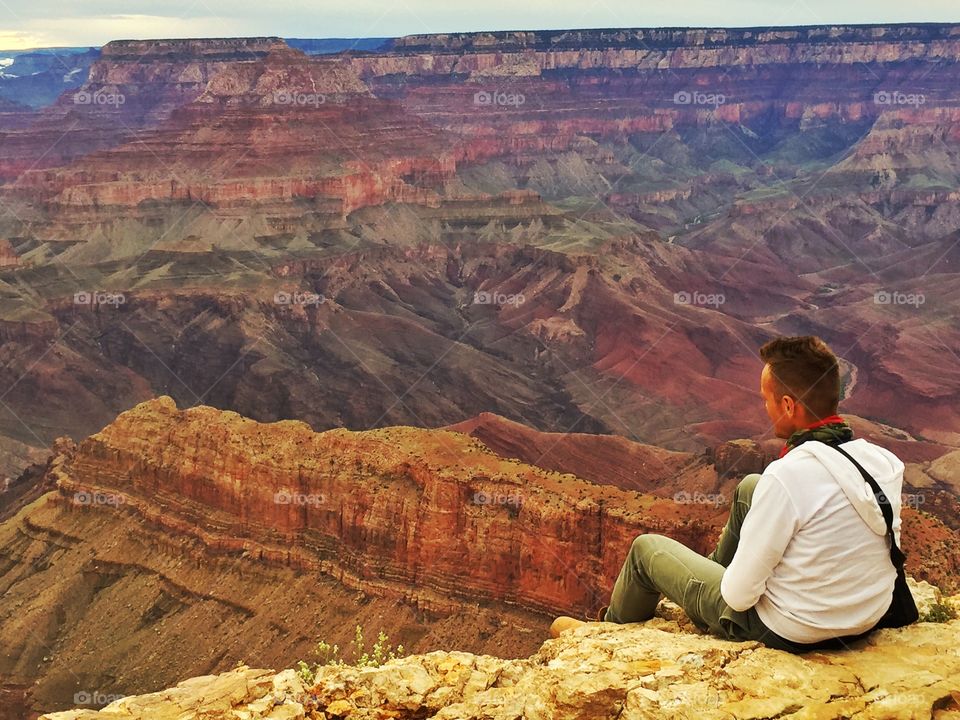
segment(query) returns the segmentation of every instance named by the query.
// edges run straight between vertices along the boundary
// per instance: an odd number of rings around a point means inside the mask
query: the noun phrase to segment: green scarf
[[[826,443],[842,443],[853,439],[853,431],[849,424],[838,415],[834,415],[806,428],[795,431],[788,439],[780,455],[782,457],[793,448],[809,440],[814,440]]]

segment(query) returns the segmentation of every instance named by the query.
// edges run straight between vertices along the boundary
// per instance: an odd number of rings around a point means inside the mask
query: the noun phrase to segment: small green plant
[[[319,641],[316,647],[316,652],[321,659],[319,664],[326,665],[341,665],[345,663],[339,658],[339,645],[330,645],[323,641]]]
[[[393,649],[389,643],[387,635],[381,630],[378,634],[377,639],[369,653],[364,651],[364,642],[361,625],[356,625],[354,644],[355,650],[355,660],[354,665],[358,667],[378,667],[389,660],[402,656],[403,652],[402,644]]]
[[[944,623],[957,618],[958,614],[957,610],[952,604],[945,602],[939,602],[930,606],[926,613],[920,616],[919,620],[922,622]]]
[[[322,640],[317,643],[316,652],[319,660],[312,665],[302,660],[298,661],[296,668],[297,673],[306,684],[312,684],[320,667],[331,665],[340,666],[351,665],[357,667],[379,667],[388,661],[404,656],[405,652],[402,644],[392,647],[387,636],[382,630],[378,633],[377,639],[370,651],[366,650],[362,627],[359,623],[355,629],[354,639],[351,643],[353,647],[353,662],[347,662],[340,654],[340,649],[338,645],[332,645]]]
[[[296,670],[297,674],[304,684],[308,686],[313,684],[315,677],[315,672],[305,661],[301,660],[297,662]]]

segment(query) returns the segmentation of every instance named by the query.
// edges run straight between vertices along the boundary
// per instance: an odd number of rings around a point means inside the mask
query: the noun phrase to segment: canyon
[[[1,128],[0,336],[4,337],[0,428],[3,470],[11,477],[62,433],[80,439],[104,426],[119,412],[158,394],[238,411],[261,420],[296,417],[319,429],[404,423],[439,428],[490,411],[544,431],[604,433],[691,453],[734,438],[763,439],[767,424],[757,410],[758,345],[775,334],[820,333],[860,375],[842,409],[898,429],[916,441],[911,459],[927,461],[958,447],[957,389],[959,340],[953,317],[960,217],[957,204],[957,27],[879,26],[712,31],[585,31],[414,36],[386,41],[377,49],[308,56],[278,38],[112,42],[103,48],[81,87]],[[321,296],[323,303],[276,302],[298,292]]]
[[[620,440],[612,453],[590,452],[601,466],[620,461],[626,476],[602,485],[563,471],[563,465],[579,463],[586,439],[554,438],[526,428],[526,437],[555,447],[540,466],[499,454],[464,432],[398,426],[366,431],[337,429],[316,433],[301,421],[285,420],[265,424],[205,405],[179,409],[167,395],[141,403],[80,443],[63,436],[27,487],[40,489],[30,496],[12,490],[0,496],[1,589],[0,639],[8,650],[0,664],[7,717],[70,708],[77,692],[123,695],[160,690],[187,677],[227,671],[238,662],[287,668],[311,657],[319,640],[347,648],[359,623],[369,637],[382,630],[410,652],[444,649],[522,658],[539,648],[554,614],[586,615],[604,604],[633,538],[644,531],[666,534],[709,554],[725,521],[730,494],[717,490],[721,474],[706,456],[686,455]],[[902,531],[910,574],[956,593],[960,567],[958,532],[932,514],[905,503]],[[609,438],[593,438],[601,449]]]
[[[0,662],[1,720],[71,708],[77,692],[142,695],[236,666],[289,668],[323,640],[346,647],[359,623],[372,638],[380,628],[415,654],[442,650],[475,669],[485,655],[535,684],[555,656],[541,643],[554,613],[587,614],[603,603],[634,535],[660,531],[707,553],[716,539],[738,478],[761,469],[780,452],[759,398],[759,346],[777,335],[818,334],[842,359],[842,413],[860,435],[891,449],[906,462],[903,539],[910,574],[956,595],[960,574],[960,294],[960,25],[892,25],[789,28],[568,30],[420,35],[336,45],[280,37],[120,41],[72,57],[73,78],[53,101],[48,78],[0,98],[0,635],[8,652]],[[749,664],[752,648],[723,651],[684,637],[676,646]],[[623,704],[634,680],[619,678],[599,696]],[[600,629],[595,652],[618,654],[623,646]],[[915,641],[926,648],[948,637],[919,627]],[[867,685],[842,702],[878,702]],[[920,709],[948,703],[941,692]]]

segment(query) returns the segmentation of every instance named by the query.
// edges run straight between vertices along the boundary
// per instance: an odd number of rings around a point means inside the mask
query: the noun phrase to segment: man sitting
[[[886,525],[876,498],[853,462],[824,443],[837,442],[875,478],[892,505],[894,534],[899,546],[900,504],[904,465],[894,454],[863,439],[853,440],[851,427],[837,414],[840,388],[839,365],[836,356],[820,338],[808,336],[776,338],[759,350],[764,363],[759,388],[776,435],[787,440],[781,455],[760,474],[749,474],[736,486],[729,517],[714,551],[706,558],[671,538],[653,534],[639,535],[634,541],[612,591],[609,607],[597,619],[617,623],[639,622],[651,618],[662,594],[681,606],[697,627],[732,640],[758,640],[771,647],[794,652],[839,645],[871,630],[890,607],[896,572],[891,560]],[[582,622],[561,616],[550,627],[553,636]]]

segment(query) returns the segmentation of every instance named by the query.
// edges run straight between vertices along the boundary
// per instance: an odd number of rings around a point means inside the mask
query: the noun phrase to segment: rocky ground
[[[778,718],[801,720],[910,720],[921,718],[960,719],[960,622],[920,623],[901,629],[880,631],[844,650],[793,655],[751,643],[728,642],[694,632],[676,607],[663,602],[657,617],[647,623],[623,626],[593,622],[548,641],[530,658],[513,660],[441,651],[389,661],[378,668],[328,667],[321,669],[314,683],[303,683],[291,669],[280,673],[241,666],[221,675],[193,678],[163,692],[120,699],[98,712],[82,709],[44,715],[40,720],[303,720],[514,720],[687,719],[720,720]],[[914,586],[923,610],[939,595],[931,586]]]

